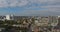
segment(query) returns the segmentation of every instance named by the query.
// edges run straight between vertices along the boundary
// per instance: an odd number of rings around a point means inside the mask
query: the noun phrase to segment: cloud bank
[[[27,9],[27,11],[24,11],[21,14],[32,14],[33,15],[33,14],[42,14],[45,15],[48,14],[48,15],[51,15],[52,14],[53,15],[54,14],[54,15],[60,15],[60,0],[0,0],[0,8],[4,8],[4,7],[24,7],[25,9]],[[34,9],[38,9],[38,11],[34,11]],[[45,8],[41,10],[39,10],[40,8]],[[30,10],[29,12],[28,10]],[[45,10],[44,10],[45,9]],[[43,13],[42,13],[43,12]]]
[[[60,0],[0,0],[0,7],[12,7],[21,6],[19,7],[23,6],[28,5],[32,3],[41,4],[43,4],[46,5],[44,4],[48,5],[52,5],[50,6],[55,5],[57,5],[55,6],[60,5]]]

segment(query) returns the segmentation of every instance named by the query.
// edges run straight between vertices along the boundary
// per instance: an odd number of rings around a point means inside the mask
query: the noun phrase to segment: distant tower
[[[6,20],[14,20],[14,15],[6,15]]]
[[[57,17],[60,18],[60,16]]]
[[[58,16],[49,16],[49,21],[51,24],[51,26],[57,26],[58,22]]]

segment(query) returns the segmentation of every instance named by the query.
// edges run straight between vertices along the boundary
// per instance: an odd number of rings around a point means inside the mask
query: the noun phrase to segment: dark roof
[[[54,29],[60,29],[60,26],[55,26]]]
[[[0,19],[4,19],[6,17],[4,16],[0,16]]]

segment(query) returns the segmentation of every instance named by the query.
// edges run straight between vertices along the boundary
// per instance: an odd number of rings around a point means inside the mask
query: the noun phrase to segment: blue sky
[[[0,15],[2,15],[12,14],[17,15],[25,16],[38,15],[36,16],[40,15],[38,16],[43,15],[60,15],[60,0],[0,0]]]

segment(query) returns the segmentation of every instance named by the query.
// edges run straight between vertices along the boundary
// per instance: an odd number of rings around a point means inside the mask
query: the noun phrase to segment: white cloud
[[[8,3],[4,0],[0,0],[0,7],[7,7],[8,5]]]
[[[27,5],[31,3],[43,4],[52,5],[56,4],[54,5],[60,5],[59,2],[60,4],[60,0],[0,0],[0,7],[8,7],[11,6],[9,7],[21,6],[19,7]]]
[[[24,6],[28,4],[28,1],[26,0],[10,0],[10,6],[13,6],[11,7],[16,6],[21,6],[19,7]]]
[[[0,0],[0,7],[12,7],[21,6],[19,7],[24,6],[28,4],[28,1],[26,0]]]

